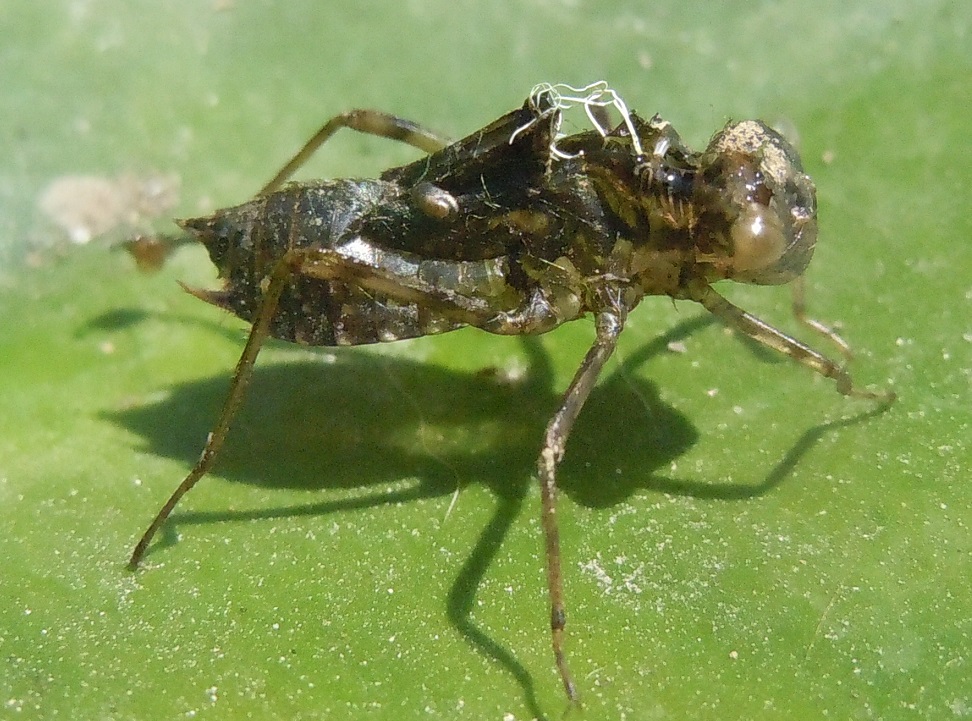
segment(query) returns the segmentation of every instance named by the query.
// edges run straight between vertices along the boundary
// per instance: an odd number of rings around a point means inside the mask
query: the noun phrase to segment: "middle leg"
[[[614,352],[623,323],[622,317],[613,312],[601,312],[596,317],[597,337],[594,344],[588,352],[563,397],[560,407],[547,426],[542,450],[538,459],[538,473],[541,486],[542,522],[545,538],[552,645],[557,667],[568,698],[572,701],[577,700],[577,691],[568,667],[563,646],[566,620],[559,539],[559,530],[556,514],[556,469],[563,457],[570,432],[604,365]]]

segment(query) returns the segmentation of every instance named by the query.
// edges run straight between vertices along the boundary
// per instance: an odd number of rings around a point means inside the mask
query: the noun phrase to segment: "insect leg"
[[[321,127],[311,138],[257,194],[264,195],[277,189],[302,165],[310,158],[312,154],[340,128],[345,127],[363,133],[400,141],[431,154],[448,145],[450,141],[438,134],[414,122],[376,110],[368,109],[356,109],[335,116]]]
[[[853,354],[848,343],[832,328],[806,315],[805,294],[805,283],[804,276],[799,276],[791,282],[792,296],[792,311],[795,318],[801,323],[826,338],[835,345],[847,361],[852,360]]]
[[[254,319],[247,342],[234,372],[229,391],[216,425],[208,436],[200,457],[190,472],[167,500],[135,546],[128,565],[133,571],[137,568],[154,536],[183,496],[209,471],[226,438],[232,420],[236,413],[252,374],[255,361],[261,347],[268,335],[269,325],[288,280],[301,260],[300,251],[291,251],[284,255],[271,273],[258,311]]]
[[[563,647],[565,620],[564,597],[558,525],[556,517],[556,469],[562,458],[570,432],[604,365],[614,351],[623,323],[621,317],[613,312],[601,312],[596,316],[597,337],[564,395],[558,410],[549,423],[544,436],[544,444],[538,459],[538,471],[541,488],[542,516],[547,564],[548,586],[551,614],[552,645],[557,667],[568,697],[574,701],[577,697],[576,689],[568,668]]]
[[[896,395],[890,391],[877,392],[865,390],[855,387],[851,376],[844,368],[815,350],[732,304],[709,286],[691,297],[730,326],[740,331],[761,344],[785,355],[825,377],[833,379],[836,383],[838,392],[844,395],[878,400],[884,402],[892,402]],[[830,335],[824,325],[824,335]]]

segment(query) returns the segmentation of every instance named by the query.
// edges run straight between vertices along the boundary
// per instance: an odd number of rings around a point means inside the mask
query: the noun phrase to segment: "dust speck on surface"
[[[37,206],[44,215],[74,243],[83,244],[114,231],[134,232],[153,219],[169,213],[178,203],[180,180],[175,174],[152,174],[141,176],[130,173],[124,173],[114,177],[87,175],[64,175],[54,179],[42,190],[37,200]]]

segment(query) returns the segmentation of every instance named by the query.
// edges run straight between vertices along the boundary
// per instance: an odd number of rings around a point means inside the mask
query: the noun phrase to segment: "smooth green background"
[[[972,58],[968,2],[751,3],[411,0],[396,2],[0,1],[0,716],[16,718],[559,719],[567,707],[550,657],[536,489],[530,475],[542,428],[592,337],[591,323],[578,322],[531,343],[469,331],[375,348],[313,352],[275,343],[262,354],[250,394],[219,466],[179,507],[138,575],[123,568],[133,542],[195,458],[222,400],[246,327],[179,291],[176,279],[212,288],[215,276],[200,248],[184,248],[161,274],[146,277],[103,241],[79,248],[59,239],[34,206],[44,186],[60,174],[174,171],[182,180],[181,216],[244,200],[329,116],[351,106],[380,107],[459,136],[518,106],[534,83],[606,79],[644,116],[658,111],[698,146],[730,116],[785,120],[799,131],[805,162],[820,188],[821,240],[808,276],[812,312],[841,328],[858,353],[852,371],[863,385],[895,387],[901,400],[884,415],[834,392],[832,384],[745,345],[690,305],[650,299],[632,317],[617,354],[577,428],[563,468],[561,517],[568,603],[569,654],[585,704],[572,719],[961,718],[972,715],[972,618],[970,392],[972,369],[972,160]],[[411,149],[347,132],[318,154],[308,175],[367,175],[416,156]],[[725,288],[736,302],[783,328],[794,328],[785,289]]]

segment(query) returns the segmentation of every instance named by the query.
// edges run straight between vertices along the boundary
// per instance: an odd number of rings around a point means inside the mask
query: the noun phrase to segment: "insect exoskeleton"
[[[699,175],[702,182],[696,185],[700,192],[721,194],[721,202],[703,204],[724,214],[722,226],[729,255],[713,259],[716,277],[757,284],[782,284],[792,281],[804,272],[812,257],[817,235],[815,184],[804,171],[797,152],[783,136],[760,121],[749,120],[729,123],[713,137],[701,159]]]

